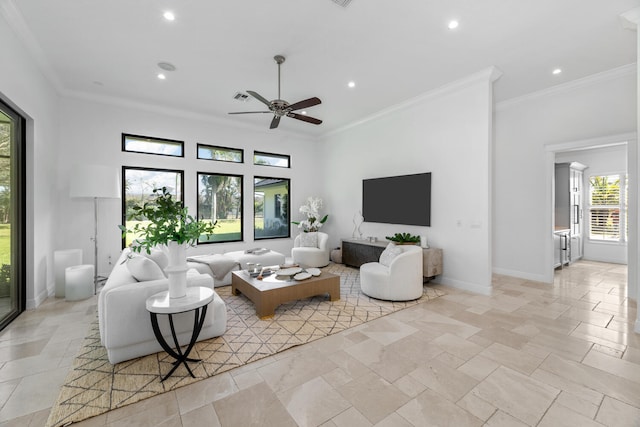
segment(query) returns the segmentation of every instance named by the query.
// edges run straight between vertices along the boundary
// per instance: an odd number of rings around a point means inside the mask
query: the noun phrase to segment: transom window
[[[590,176],[589,181],[589,239],[596,240],[614,242],[623,242],[627,240],[627,177],[623,174],[612,174],[610,175],[598,175]]]
[[[288,168],[290,167],[290,156],[285,155],[254,151],[254,164],[259,165],[279,167]]]
[[[179,157],[184,157],[184,142],[180,141],[158,138],[126,134],[122,134],[122,151],[139,153],[161,155]]]
[[[197,144],[197,158],[199,159],[220,161],[240,163],[244,161],[243,157],[244,151],[241,149],[237,149],[201,144]]]

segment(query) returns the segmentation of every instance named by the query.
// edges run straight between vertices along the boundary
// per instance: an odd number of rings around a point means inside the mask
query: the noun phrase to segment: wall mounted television
[[[366,222],[371,222],[410,225],[430,226],[431,196],[431,173],[416,174],[368,179],[363,180],[362,214]]]

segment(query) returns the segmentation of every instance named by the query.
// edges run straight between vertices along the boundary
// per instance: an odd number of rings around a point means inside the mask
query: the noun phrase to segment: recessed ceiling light
[[[168,21],[173,21],[175,20],[175,16],[173,12],[169,11],[165,11],[163,14],[163,17]]]
[[[458,28],[459,24],[460,23],[456,20],[451,20],[448,24],[448,28],[452,30]]]
[[[157,76],[158,79],[162,80],[166,79],[166,78],[165,74],[161,73],[160,72]]]
[[[562,69],[558,68],[557,68],[552,71],[553,76],[554,75],[557,75],[562,73]]]
[[[350,81],[349,83],[348,81],[348,86],[349,88],[353,88],[355,87],[355,83],[354,81]]]

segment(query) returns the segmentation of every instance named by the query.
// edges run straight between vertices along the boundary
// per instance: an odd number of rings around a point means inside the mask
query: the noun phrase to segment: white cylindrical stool
[[[75,266],[67,267],[65,270],[65,296],[67,300],[74,301],[89,298],[94,294],[94,265],[77,265]]]
[[[68,250],[60,250],[54,251],[54,265],[55,287],[55,297],[65,297],[65,269],[68,267],[82,264],[82,249],[70,249]]]

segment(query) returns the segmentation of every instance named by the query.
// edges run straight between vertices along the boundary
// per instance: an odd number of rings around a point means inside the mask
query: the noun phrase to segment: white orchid
[[[315,232],[319,230],[326,221],[328,217],[328,214],[319,220],[319,212],[323,205],[322,199],[318,198],[308,197],[306,203],[299,208],[300,213],[304,214],[307,218],[307,219],[297,222],[291,222],[298,225],[298,228],[302,229],[306,232]]]

